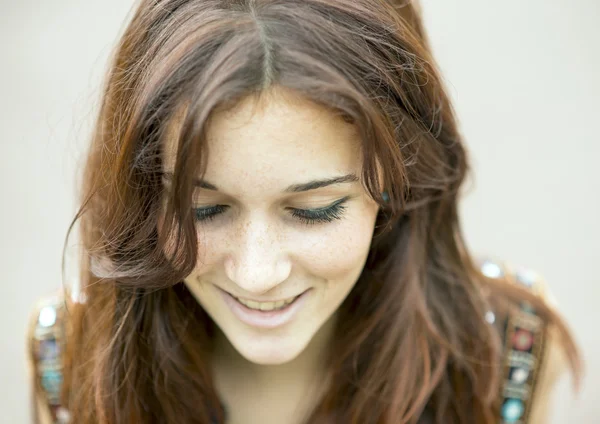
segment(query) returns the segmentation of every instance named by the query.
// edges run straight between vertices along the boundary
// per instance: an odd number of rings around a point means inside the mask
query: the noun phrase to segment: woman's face
[[[271,96],[255,112],[251,100],[240,103],[233,111],[216,113],[208,129],[209,155],[205,177],[196,189],[193,201],[199,237],[197,268],[184,280],[186,285],[237,351],[249,361],[258,364],[281,364],[292,360],[302,352],[321,327],[328,322],[355,284],[365,263],[372,238],[378,206],[368,195],[358,179],[362,166],[358,136],[352,126],[312,103],[283,96]],[[305,294],[272,320],[266,312],[256,312],[255,322],[235,312],[245,308],[224,292],[239,298],[260,301],[278,301]],[[174,155],[166,153],[165,172],[173,172]],[[337,178],[341,181],[334,184],[317,183]]]

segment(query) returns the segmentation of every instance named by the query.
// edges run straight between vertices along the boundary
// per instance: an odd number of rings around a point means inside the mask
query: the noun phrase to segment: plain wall
[[[600,227],[596,217],[600,216],[600,146],[597,134],[600,63],[600,3],[594,0],[530,0],[526,1],[424,0],[425,20],[435,54],[454,102],[462,132],[471,154],[475,179],[462,204],[463,227],[473,251],[497,255],[505,260],[533,267],[545,277],[585,354],[588,369],[582,394],[574,400],[568,376],[560,380],[553,398],[551,423],[599,423],[600,403],[595,395],[600,377],[599,297]],[[1,199],[0,240],[2,272],[0,320],[2,355],[0,370],[0,409],[5,423],[29,423],[28,382],[26,378],[25,334],[32,305],[37,298],[59,288],[61,281],[61,251],[66,231],[75,210],[76,174],[98,103],[99,90],[109,54],[129,12],[131,0],[71,0],[2,2],[0,16],[0,135],[2,142],[0,177]]]

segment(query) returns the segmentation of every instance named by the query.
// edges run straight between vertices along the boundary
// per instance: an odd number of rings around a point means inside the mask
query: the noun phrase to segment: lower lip
[[[305,303],[308,297],[309,290],[305,291],[290,304],[283,309],[272,311],[260,311],[249,308],[239,302],[227,292],[219,289],[220,294],[235,316],[243,322],[251,326],[268,329],[275,328],[283,325],[292,320]]]

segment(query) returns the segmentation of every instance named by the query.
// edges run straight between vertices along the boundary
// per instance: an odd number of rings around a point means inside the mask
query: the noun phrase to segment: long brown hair
[[[468,174],[468,160],[452,109],[428,45],[417,4],[371,0],[141,0],[124,33],[112,61],[82,181],[82,205],[70,228],[79,223],[84,252],[81,270],[81,292],[86,301],[72,305],[63,396],[75,423],[209,423],[211,419],[223,422],[223,413],[209,367],[214,324],[181,282],[195,267],[198,239],[191,210],[193,180],[204,171],[207,155],[205,136],[213,111],[227,109],[248,96],[260,97],[274,87],[285,87],[355,124],[362,137],[364,162],[362,176],[366,190],[381,206],[367,262],[357,283],[342,305],[328,366],[332,383],[306,423],[401,423],[434,422],[494,423],[500,383],[501,340],[497,330],[483,318],[491,300],[505,309],[518,300],[527,299],[544,319],[559,329],[574,372],[580,370],[577,349],[560,318],[536,296],[515,286],[483,276],[464,243],[457,210],[458,191]],[[175,173],[167,193],[161,183],[162,145],[171,123],[180,121]],[[385,202],[378,189],[385,186],[390,201]],[[160,218],[166,230],[156,230]],[[379,180],[378,165],[383,171],[383,181]]]

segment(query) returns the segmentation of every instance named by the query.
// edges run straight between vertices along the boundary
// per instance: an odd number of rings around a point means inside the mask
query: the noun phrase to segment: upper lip
[[[291,299],[296,297],[306,292],[306,290],[298,294],[289,296],[288,297],[284,297],[278,300],[268,300],[270,299],[264,300],[253,299],[249,298],[235,295],[217,286],[219,289],[232,296],[238,299],[240,299],[244,301],[252,301],[260,303],[263,303],[274,302],[274,303]]]

